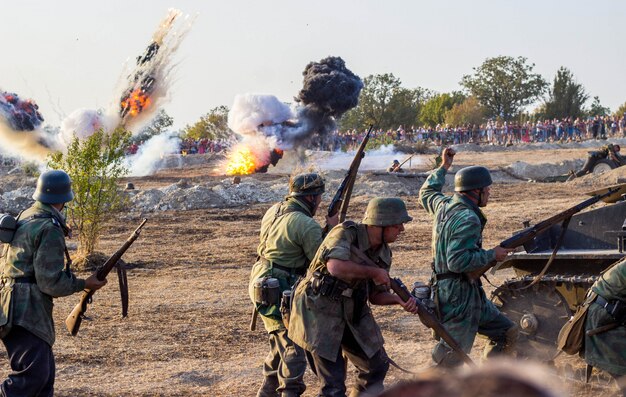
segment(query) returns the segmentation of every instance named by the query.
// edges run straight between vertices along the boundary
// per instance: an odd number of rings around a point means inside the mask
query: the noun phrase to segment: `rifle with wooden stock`
[[[431,329],[453,349],[465,363],[471,366],[476,366],[473,361],[463,350],[456,340],[448,332],[439,321],[433,311],[418,298],[412,295],[399,278],[390,278],[391,289],[405,302],[413,297],[416,301],[418,309],[418,315],[421,322],[427,327]],[[365,265],[373,267],[380,267],[355,246],[351,246],[351,252],[359,258]]]
[[[394,172],[399,169],[407,162],[413,157],[416,155],[414,154],[412,154],[403,161],[393,168],[391,172]]]
[[[139,236],[141,230],[148,220],[144,218],[141,223],[122,246],[101,266],[94,272],[98,280],[103,281],[113,268],[117,267],[120,286],[120,290],[122,294],[122,316],[126,318],[128,306],[128,291],[125,270],[118,263],[124,254]],[[85,289],[82,294],[79,302],[72,311],[65,321],[66,327],[73,337],[77,335],[83,318],[86,318],[85,313],[87,309],[87,305],[91,303],[93,295],[96,291]]]
[[[549,261],[541,272],[538,277],[544,276],[543,275],[551,263],[559,247],[571,218],[575,214],[609,196],[615,193],[620,188],[610,189],[603,194],[596,195],[568,209],[538,223],[532,226],[526,228],[500,243],[500,247],[507,248],[516,248],[525,244],[531,241],[540,234],[546,231],[554,225],[563,221],[562,231],[552,255]],[[477,280],[486,272],[491,268],[497,264],[497,261],[493,261],[476,270],[466,273],[467,277],[471,280]]]
[[[344,221],[346,216],[353,187],[356,180],[358,170],[362,159],[365,155],[364,151],[374,125],[370,125],[368,131],[355,154],[354,158],[346,175],[339,186],[329,206],[327,214],[330,217],[334,216],[341,210],[339,220],[340,223]],[[330,229],[330,227],[327,223],[323,230],[323,234],[326,235]]]

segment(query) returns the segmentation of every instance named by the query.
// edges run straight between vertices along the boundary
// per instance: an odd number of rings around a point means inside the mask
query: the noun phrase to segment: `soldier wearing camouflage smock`
[[[511,250],[497,246],[489,250],[482,249],[482,232],[486,223],[486,218],[480,208],[487,205],[490,193],[491,178],[488,170],[483,167],[467,167],[458,171],[455,176],[455,193],[452,197],[444,195],[441,191],[445,183],[445,176],[452,163],[454,151],[448,147],[442,154],[443,164],[429,176],[420,190],[419,197],[420,203],[435,220],[433,229],[432,248],[434,257],[432,283],[440,321],[465,352],[470,353],[477,332],[490,340],[484,352],[485,357],[505,351],[510,351],[517,338],[517,326],[499,312],[495,305],[487,299],[479,279],[473,282],[467,278],[466,273],[476,270],[495,260],[502,261]],[[433,349],[432,358],[439,365],[447,367],[462,365],[462,361],[442,339]]]
[[[53,298],[65,296],[87,289],[96,290],[105,285],[106,281],[98,281],[94,274],[85,280],[76,278],[65,263],[66,255],[65,237],[69,230],[61,213],[65,203],[74,199],[69,176],[64,171],[49,171],[40,175],[34,196],[35,204],[20,215],[12,242],[4,247],[1,263],[1,282],[0,299],[2,310],[0,317],[0,335],[7,351],[12,372],[0,387],[3,396],[52,396],[55,376],[55,366],[52,346],[55,340],[54,324],[52,316]]]
[[[256,396],[300,396],[305,390],[303,378],[306,367],[306,360],[304,352],[290,340],[281,316],[280,302],[259,302],[258,296],[255,292],[255,283],[259,287],[261,283],[277,280],[279,285],[275,296],[279,296],[283,291],[291,289],[297,278],[305,274],[308,265],[313,258],[322,240],[322,228],[313,218],[320,204],[325,185],[321,176],[316,173],[298,174],[290,179],[290,193],[283,202],[275,204],[267,211],[262,220],[260,235],[260,243],[257,250],[258,258],[252,269],[249,290],[252,300],[262,319],[269,336],[270,352],[265,360],[263,369],[264,381]],[[337,225],[337,217],[326,219],[330,225]]]
[[[383,347],[383,337],[367,303],[378,305],[402,305],[408,312],[417,313],[416,303],[413,298],[404,303],[397,295],[388,292],[390,281],[388,272],[391,265],[391,251],[388,244],[396,240],[404,230],[403,224],[413,219],[408,215],[404,202],[397,198],[375,198],[369,202],[363,222],[359,224],[349,221],[343,223],[332,229],[321,245],[309,267],[306,277],[299,283],[294,293],[289,328],[290,338],[310,354],[313,370],[322,382],[319,396],[346,396],[346,358],[352,362],[357,369],[358,375],[351,396],[376,394],[383,389],[383,382],[389,366],[388,358]],[[353,246],[361,251],[381,267],[369,267],[361,263],[351,251]]]
[[[591,288],[591,291],[597,295],[588,310],[585,329],[589,331],[596,330],[600,331],[602,326],[610,329],[599,332],[592,336],[586,335],[584,343],[584,354],[586,362],[590,365],[602,369],[617,378],[626,376],[626,258],[611,268],[598,279]],[[626,383],[622,383],[622,392],[626,397]]]

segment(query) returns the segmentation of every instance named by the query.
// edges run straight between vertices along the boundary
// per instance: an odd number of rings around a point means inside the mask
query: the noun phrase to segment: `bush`
[[[127,174],[128,170],[124,166],[124,149],[129,144],[131,134],[126,130],[119,128],[109,135],[101,129],[82,141],[75,136],[69,145],[67,153],[56,152],[49,157],[48,166],[53,169],[61,169],[67,172],[71,178],[75,199],[67,205],[70,224],[78,232],[79,254],[86,256],[92,254],[96,249],[103,224],[124,206],[125,198],[116,186],[119,178]]]

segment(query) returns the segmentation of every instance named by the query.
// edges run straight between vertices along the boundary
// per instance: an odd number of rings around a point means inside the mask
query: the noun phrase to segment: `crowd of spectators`
[[[227,140],[221,139],[222,140],[196,139],[188,138],[181,141],[179,154],[184,155],[214,153],[220,153],[230,146],[230,144]],[[137,153],[141,145],[144,144],[144,141],[133,141],[126,149],[126,155],[132,155]]]
[[[405,128],[401,126],[395,130],[373,130],[370,139],[377,139],[383,143],[394,143],[403,141],[406,143],[431,142],[438,145],[445,144],[479,143],[483,144],[504,145],[535,142],[565,142],[580,141],[590,139],[604,139],[610,137],[626,137],[626,114],[621,117],[595,117],[584,120],[579,118],[573,120],[569,118],[520,123],[510,122],[498,122],[490,120],[485,124],[479,125],[468,125],[453,127],[446,125],[438,125],[434,128],[424,127],[417,127]],[[338,131],[332,136],[317,145],[323,150],[353,150],[359,145],[366,132],[354,130]]]

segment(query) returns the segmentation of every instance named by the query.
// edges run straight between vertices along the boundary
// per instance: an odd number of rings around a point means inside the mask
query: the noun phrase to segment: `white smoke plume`
[[[40,129],[36,129],[32,131],[21,131],[17,132],[10,127],[5,121],[0,119],[0,153],[8,157],[24,159],[29,161],[44,162],[46,158],[52,151],[50,147],[44,132]]]
[[[239,134],[244,135],[256,135],[261,126],[268,126],[282,123],[294,117],[293,113],[287,104],[281,102],[278,98],[273,95],[261,94],[242,94],[235,97],[233,105],[228,115],[228,125],[230,129]]]
[[[386,170],[391,166],[394,160],[402,162],[411,155],[404,153],[395,151],[394,145],[385,145],[376,150],[366,151],[365,155],[360,164],[359,171],[371,171],[375,170],[379,171]],[[321,170],[347,170],[354,158],[355,150],[350,152],[308,152],[308,157],[304,164],[315,166]],[[401,167],[407,172],[411,167],[415,167],[424,161],[415,156]]]
[[[59,142],[63,147],[67,147],[73,138],[75,136],[82,140],[87,138],[100,129],[110,132],[114,130],[119,123],[120,119],[115,115],[105,114],[103,110],[81,109],[75,110],[62,121],[59,137]]]
[[[165,132],[151,138],[147,141],[140,145],[137,153],[126,157],[126,165],[130,172],[130,176],[143,176],[152,174],[157,170],[162,160],[166,155],[180,153],[181,139],[172,132]]]

